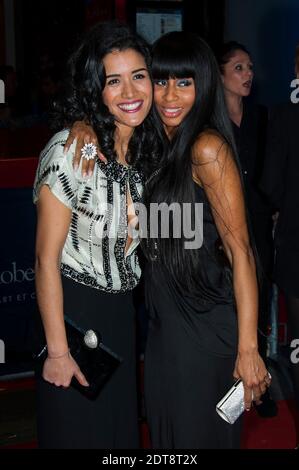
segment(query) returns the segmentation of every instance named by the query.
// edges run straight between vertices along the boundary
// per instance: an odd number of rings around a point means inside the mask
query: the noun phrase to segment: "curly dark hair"
[[[89,123],[97,134],[101,150],[108,160],[116,159],[116,154],[114,150],[114,135],[115,127],[114,118],[103,101],[102,95],[106,79],[103,58],[109,53],[115,50],[121,51],[129,49],[133,49],[143,56],[150,73],[151,57],[150,48],[144,39],[132,32],[128,26],[114,22],[97,23],[83,38],[69,59],[67,66],[67,74],[61,98],[56,101],[52,115],[52,127],[57,130],[66,127],[71,127],[74,122],[83,120]],[[127,162],[134,166],[147,177],[157,165],[159,150],[159,141],[156,136],[154,118],[151,111],[142,124],[136,128],[129,143],[127,157]]]

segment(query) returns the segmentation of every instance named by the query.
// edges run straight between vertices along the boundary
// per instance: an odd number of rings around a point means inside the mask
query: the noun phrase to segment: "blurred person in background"
[[[241,167],[253,235],[260,261],[262,274],[260,282],[259,303],[259,348],[263,359],[267,362],[267,329],[270,323],[271,293],[271,286],[274,254],[272,232],[272,218],[273,208],[259,188],[259,184],[265,159],[267,126],[267,108],[249,102],[254,76],[253,63],[249,53],[245,46],[235,41],[231,41],[224,44],[218,53],[218,59],[224,90],[225,97],[236,143]],[[270,396],[269,389],[261,398],[261,403],[255,403],[259,415],[263,417],[271,417],[277,415],[277,406]]]
[[[266,157],[261,187],[277,211],[277,220],[274,239],[276,252],[274,268],[274,280],[282,291],[285,297],[287,313],[288,335],[291,345],[291,367],[295,398],[297,405],[297,442],[299,442],[299,318],[299,185],[299,145],[298,140],[299,118],[299,105],[294,98],[299,95],[295,93],[291,95],[290,101],[272,108],[269,115],[268,138]],[[299,43],[295,55],[295,75],[299,80]]]

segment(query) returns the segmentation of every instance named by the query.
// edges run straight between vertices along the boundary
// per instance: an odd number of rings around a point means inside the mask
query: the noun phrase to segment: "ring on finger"
[[[265,375],[264,380],[266,382],[271,382],[272,378],[271,374],[269,372]]]
[[[95,158],[97,154],[97,148],[95,144],[91,143],[88,143],[84,145],[81,150],[82,157],[86,159],[87,160],[91,160]]]

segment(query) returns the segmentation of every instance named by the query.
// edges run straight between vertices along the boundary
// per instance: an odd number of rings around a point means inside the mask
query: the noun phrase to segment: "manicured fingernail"
[[[76,162],[74,165],[74,170],[77,171],[79,167],[79,166]]]
[[[91,177],[93,173],[92,170],[89,170],[88,172],[88,176]]]
[[[84,178],[87,177],[87,173],[84,171],[82,174]]]

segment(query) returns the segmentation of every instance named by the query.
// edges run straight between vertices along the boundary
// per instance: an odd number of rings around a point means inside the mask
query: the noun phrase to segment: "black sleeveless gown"
[[[215,405],[233,384],[233,372],[237,349],[237,319],[232,286],[231,271],[219,249],[219,237],[208,201],[203,190],[194,182],[197,202],[203,203],[203,228],[204,240],[200,255],[204,268],[204,273],[202,293],[196,298],[180,294],[168,271],[158,261],[149,262],[145,269],[145,279],[146,301],[149,314],[149,327],[145,359],[145,404],[151,439],[153,448],[170,449],[240,448],[241,417],[233,426],[227,423],[216,414]]]

